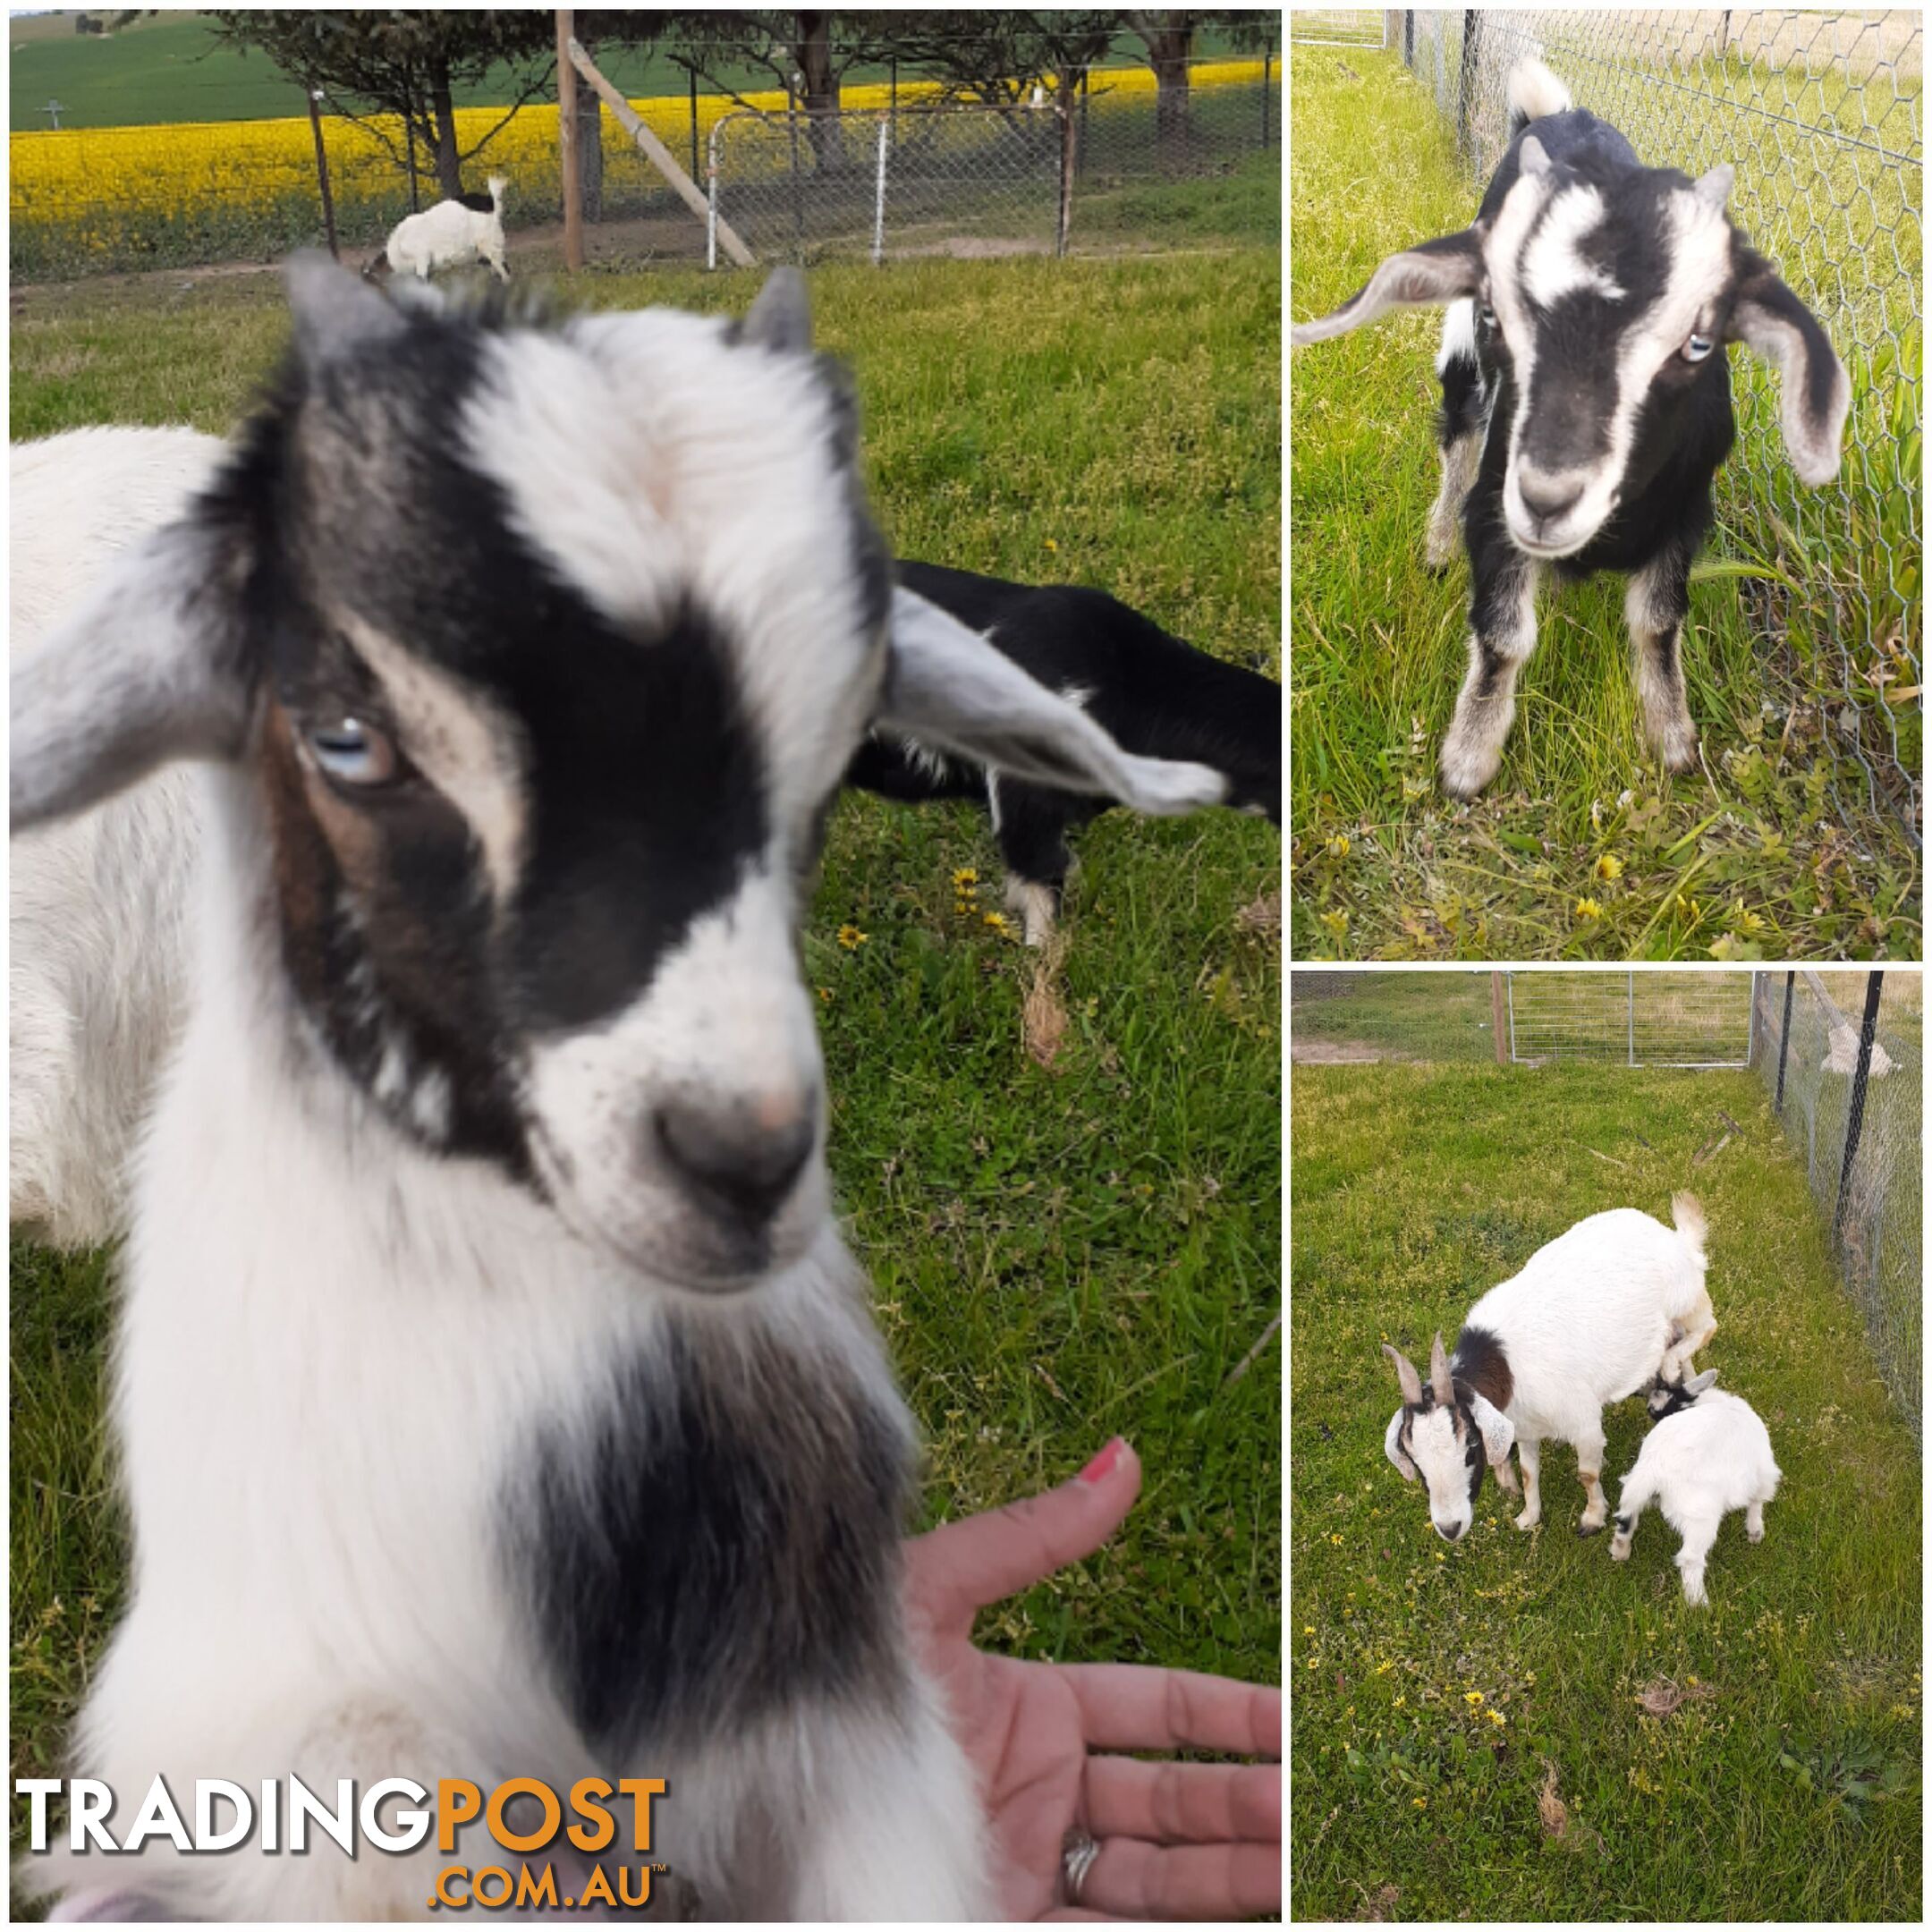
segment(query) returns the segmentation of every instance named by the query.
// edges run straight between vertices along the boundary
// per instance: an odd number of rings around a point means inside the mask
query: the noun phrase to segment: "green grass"
[[[1787,470],[1759,446],[1775,421],[1774,392],[1756,372],[1738,383],[1745,443],[1720,481],[1720,530],[1694,583],[1686,664],[1691,709],[1705,735],[1702,769],[1671,780],[1643,746],[1615,578],[1546,595],[1501,775],[1473,807],[1452,807],[1436,787],[1434,763],[1464,669],[1467,564],[1435,578],[1423,566],[1422,533],[1437,480],[1430,425],[1437,316],[1416,310],[1293,357],[1293,943],[1299,957],[1741,958],[1919,956],[1922,911],[1916,854],[1834,722],[1854,688],[1878,722],[1862,749],[1881,770],[1894,754],[1864,677],[1873,654],[1860,634],[1869,613],[1909,652],[1919,649],[1916,420],[1890,426],[1879,415],[1916,388],[1883,386],[1883,356],[1851,357],[1859,400],[1853,431],[1879,453],[1899,445],[1908,487],[1873,480],[1825,497],[1795,529]],[[1428,95],[1391,55],[1295,51],[1293,315],[1326,313],[1397,248],[1466,225],[1478,199]],[[1916,702],[1895,706],[1902,767],[1919,767]],[[1850,686],[1833,622],[1854,647]],[[1914,334],[1899,353],[1917,380]]]
[[[929,1519],[1005,1501],[1070,1475],[1114,1431],[1140,1448],[1148,1486],[1125,1533],[1102,1555],[997,1613],[988,1640],[1024,1654],[1158,1661],[1275,1682],[1281,1664],[1280,1352],[1274,1343],[1228,1381],[1280,1305],[1280,975],[1278,937],[1236,914],[1279,886],[1280,843],[1272,827],[1230,813],[1157,824],[1110,816],[1082,836],[1059,993],[1067,1030],[1051,1072],[1023,1050],[1021,1011],[1033,960],[984,923],[999,902],[997,861],[983,819],[963,807],[911,811],[854,797],[840,807],[805,945],[807,974],[823,988],[835,1180],[929,1452]],[[852,359],[863,397],[874,501],[897,548],[970,568],[1101,583],[1212,650],[1279,668],[1279,250],[1213,258],[827,269],[813,280],[821,341]],[[103,1267],[16,1249],[13,1259],[13,1747],[15,1775],[47,1774],[121,1590],[121,1538],[104,1482],[97,1408],[106,1308]],[[232,425],[285,334],[275,281],[253,276],[182,292],[174,283],[28,295],[13,313],[11,418],[15,438],[98,420]],[[589,277],[593,302],[743,309],[750,277]],[[956,911],[953,873],[978,870],[973,912]],[[834,939],[846,922],[869,936],[854,952]]]
[[[1835,1284],[1825,1231],[1758,1079],[1747,1073],[1370,1066],[1298,1068],[1293,1081],[1292,1907],[1298,1919],[1906,1920],[1920,1919],[1920,1461],[1877,1377],[1857,1316]],[[1606,1538],[1574,1536],[1583,1498],[1568,1448],[1544,1455],[1544,1524],[1527,1537],[1511,1526],[1518,1504],[1485,1481],[1471,1538],[1453,1548],[1434,1536],[1420,1496],[1385,1461],[1381,1436],[1398,1398],[1383,1340],[1423,1360],[1436,1328],[1451,1340],[1472,1300],[1584,1214],[1626,1204],[1666,1216],[1672,1190],[1690,1184],[1707,1208],[1717,1336],[1700,1359],[1764,1417],[1784,1478],[1758,1546],[1728,1518],[1708,1564],[1707,1609],[1683,1605],[1669,1525],[1647,1514],[1627,1565],[1611,1563]],[[1645,1430],[1640,1402],[1610,1410],[1605,1479],[1613,1499]],[[1693,1173],[1692,1154],[1723,1130],[1724,1113],[1744,1130]],[[1652,1715],[1638,1699],[1665,1685],[1689,1695],[1669,1715]]]

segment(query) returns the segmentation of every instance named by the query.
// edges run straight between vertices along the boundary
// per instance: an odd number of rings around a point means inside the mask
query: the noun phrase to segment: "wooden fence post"
[[[557,9],[555,14],[559,105],[559,149],[563,194],[565,266],[568,272],[579,272],[583,265],[581,178],[579,170],[576,107],[577,71],[571,58],[573,22],[573,10]]]
[[[319,188],[328,248],[333,258],[339,261],[340,255],[327,161],[320,119],[319,104],[323,95],[321,89],[310,89],[309,92],[309,109],[314,141]]]

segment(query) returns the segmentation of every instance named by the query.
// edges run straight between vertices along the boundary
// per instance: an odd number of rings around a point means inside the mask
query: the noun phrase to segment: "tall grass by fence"
[[[1394,41],[1453,131],[1474,185],[1487,181],[1507,142],[1507,74],[1527,55],[1548,61],[1584,106],[1623,131],[1646,163],[1699,175],[1722,162],[1736,166],[1732,214],[1819,318],[1851,373],[1853,401],[1840,479],[1818,492],[1799,486],[1779,441],[1775,377],[1750,356],[1733,359],[1739,445],[1719,479],[1719,557],[1700,566],[1706,574],[1736,575],[1757,631],[1792,657],[1822,725],[1855,758],[1870,805],[1887,804],[1920,839],[1922,174],[1922,15],[1916,10],[1857,13],[1687,10],[1595,12],[1471,10],[1405,11],[1385,17]]]
[[[1756,1063],[1793,1143],[1802,1155],[1814,1198],[1832,1229],[1834,1250],[1848,1292],[1861,1313],[1881,1374],[1895,1404],[1922,1434],[1922,1010],[1918,973],[1769,972],[1755,974]]]
[[[1051,89],[1043,89],[1043,108],[946,110],[936,81],[908,78],[848,87],[831,126],[798,113],[784,93],[700,94],[634,101],[634,109],[700,183],[715,131],[729,117],[734,136],[718,144],[727,220],[743,220],[775,255],[854,251],[871,244],[879,124],[910,142],[889,182],[887,219],[910,245],[935,239],[1012,239],[1036,247],[1055,236],[1060,144]],[[112,271],[270,258],[325,240],[313,135],[306,116],[277,120],[16,132],[10,136],[10,266],[16,279],[44,280]],[[1154,74],[1146,67],[1095,69],[1080,95],[1071,229],[1080,239],[1131,236],[1155,243],[1264,222],[1277,232],[1282,79],[1277,56],[1195,62],[1185,115],[1160,130]],[[373,247],[411,207],[398,123],[324,114],[322,127],[340,239],[348,248]],[[632,252],[685,264],[704,259],[706,232],[606,113],[601,118],[603,220],[648,224]],[[512,183],[504,219],[512,231],[559,219],[563,209],[555,101],[522,108],[466,168],[470,178],[500,172]],[[1265,154],[1273,212],[1247,194],[1231,215],[1216,186]],[[502,108],[458,109],[459,144],[468,148],[504,118]],[[433,179],[416,187],[422,206],[437,199]]]

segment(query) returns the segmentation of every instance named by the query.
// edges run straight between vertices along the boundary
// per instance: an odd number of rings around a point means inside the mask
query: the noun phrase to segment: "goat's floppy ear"
[[[1809,486],[1819,487],[1832,480],[1840,468],[1843,433],[1852,401],[1849,377],[1817,319],[1759,254],[1746,250],[1728,334],[1780,370],[1782,431],[1787,452],[1799,478]]]
[[[1108,796],[1146,815],[1174,816],[1222,801],[1227,790],[1224,775],[1206,766],[1141,757],[1126,751],[1082,710],[1020,669],[985,639],[929,601],[896,585],[891,606],[888,671],[876,724],[941,750],[957,752],[1018,779],[1078,793]]]
[[[1332,314],[1292,328],[1292,345],[1302,347],[1360,327],[1394,307],[1439,306],[1478,292],[1483,274],[1479,237],[1473,229],[1422,243],[1385,259],[1366,285]]]
[[[1497,1470],[1499,1481],[1506,1466],[1506,1458],[1515,1438],[1514,1427],[1505,1413],[1498,1410],[1479,1394],[1471,1392],[1470,1405],[1472,1417],[1483,1439],[1486,1459]]]
[[[1399,1439],[1405,1411],[1398,1409],[1388,1426],[1385,1438],[1385,1451],[1388,1459],[1407,1480],[1418,1480],[1418,1472],[1415,1466],[1400,1446]]]
[[[11,830],[88,807],[170,759],[234,757],[245,741],[253,696],[242,644],[241,563],[228,532],[191,514],[146,539],[114,566],[54,634],[14,660],[11,676]]]

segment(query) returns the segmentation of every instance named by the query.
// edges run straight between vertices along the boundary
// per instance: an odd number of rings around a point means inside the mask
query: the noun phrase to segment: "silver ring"
[[[1062,1866],[1067,1902],[1071,1905],[1079,1903],[1083,1883],[1100,1853],[1100,1845],[1085,1829],[1076,1826],[1066,1834],[1063,1842]]]

